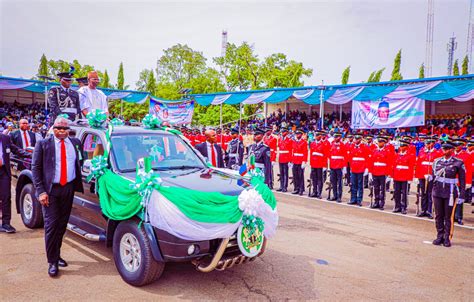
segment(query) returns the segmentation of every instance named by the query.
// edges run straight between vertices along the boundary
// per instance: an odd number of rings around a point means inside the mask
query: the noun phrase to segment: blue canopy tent
[[[469,75],[453,76],[395,81],[372,83],[364,83],[344,85],[331,85],[311,86],[291,88],[278,88],[248,91],[226,92],[203,94],[191,94],[187,97],[193,98],[199,105],[246,104],[257,104],[265,102],[265,117],[267,113],[267,104],[274,104],[293,99],[299,100],[309,105],[320,105],[320,112],[322,117],[324,110],[324,103],[339,105],[354,101],[372,101],[379,100],[384,97],[395,99],[403,99],[415,97],[422,100],[429,101],[454,100],[460,102],[466,102],[474,99],[474,74]]]

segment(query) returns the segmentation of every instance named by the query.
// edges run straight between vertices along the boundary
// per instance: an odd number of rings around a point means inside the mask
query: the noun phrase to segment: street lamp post
[[[43,80],[44,87],[45,103],[45,107],[46,113],[47,115],[48,105],[48,81],[52,81],[55,79],[50,77],[42,75],[38,75],[38,79],[39,77],[42,81]]]

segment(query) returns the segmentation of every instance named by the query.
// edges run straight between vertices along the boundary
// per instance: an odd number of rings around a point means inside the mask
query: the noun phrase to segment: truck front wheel
[[[114,234],[113,243],[113,253],[115,265],[123,280],[132,285],[137,286],[142,286],[151,283],[160,277],[165,267],[165,263],[156,261],[153,257],[149,241],[143,228],[138,226],[138,222],[131,220],[127,220],[119,224]]]
[[[31,229],[38,228],[43,226],[43,217],[41,205],[37,199],[36,199],[34,190],[33,185],[30,183],[25,185],[22,189],[20,197],[20,211],[22,220],[25,226]]]

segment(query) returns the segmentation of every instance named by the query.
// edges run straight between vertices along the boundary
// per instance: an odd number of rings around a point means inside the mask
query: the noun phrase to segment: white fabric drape
[[[350,88],[343,89],[339,89],[329,98],[328,98],[326,102],[337,105],[341,105],[349,102],[353,100],[358,95],[363,91],[364,87],[352,87]]]
[[[432,81],[434,82],[429,82],[421,84],[416,84],[400,86],[395,89],[395,90],[385,96],[386,98],[398,100],[401,99],[406,99],[419,95],[428,91],[432,89],[441,83],[441,81]]]
[[[216,95],[211,103],[213,105],[219,105],[223,103],[230,97],[231,97],[231,94],[225,94],[223,95]]]
[[[293,97],[294,97],[300,100],[303,100],[309,97],[313,94],[315,90],[313,89],[306,89],[304,90],[297,90],[293,92]]]
[[[245,104],[256,104],[260,103],[264,101],[271,96],[274,92],[275,91],[270,91],[266,92],[252,93],[246,100],[241,103]]]
[[[114,92],[110,94],[106,97],[109,99],[122,99],[130,95],[132,93],[128,92]]]
[[[460,102],[466,102],[474,99],[474,90],[472,90],[464,94],[457,97],[454,97],[453,99]]]

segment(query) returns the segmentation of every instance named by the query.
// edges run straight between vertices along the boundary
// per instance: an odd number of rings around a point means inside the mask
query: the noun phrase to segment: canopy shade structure
[[[392,99],[403,99],[415,97],[427,101],[438,101],[451,99],[461,102],[465,102],[474,99],[474,74],[469,75],[419,79],[372,83],[364,83],[344,85],[309,86],[305,87],[289,88],[281,88],[247,91],[214,93],[206,94],[190,94],[189,97],[195,100],[198,104],[206,106],[210,105],[231,104],[256,104],[264,102],[270,104],[274,104],[283,102],[289,99],[297,99],[309,105],[318,105],[322,102],[331,104],[340,105],[353,101],[372,101],[379,100],[384,97]]]
[[[50,88],[61,85],[56,82],[48,82],[47,85],[44,81],[22,79],[7,77],[0,76],[0,90],[14,90],[19,89],[37,93],[45,93],[45,86],[49,90]],[[98,87],[98,89],[104,92],[108,99],[112,100],[121,99],[127,102],[140,104],[145,102],[149,96],[149,92],[144,92],[128,90],[121,90],[105,88]],[[71,86],[71,88],[75,90],[79,88],[78,86]]]

